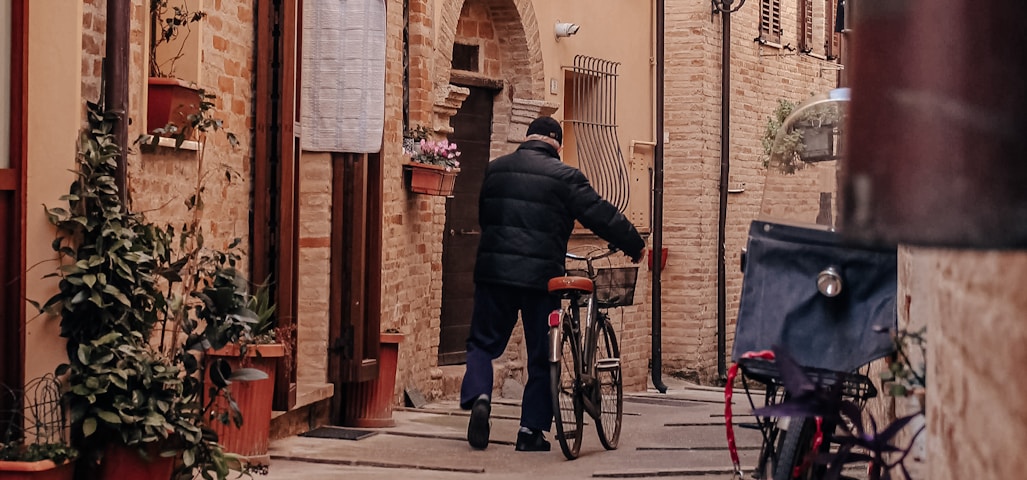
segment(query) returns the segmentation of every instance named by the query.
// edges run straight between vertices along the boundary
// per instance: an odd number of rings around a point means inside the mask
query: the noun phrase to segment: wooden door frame
[[[14,227],[0,231],[0,336],[3,340],[3,347],[0,351],[0,381],[14,388],[21,388],[24,383],[25,345],[25,302],[26,282],[23,274],[26,270],[25,250],[26,246],[25,233],[26,212],[25,208],[27,119],[28,0],[14,0],[11,9],[10,96],[10,140],[9,144],[10,168],[0,170],[0,225]],[[7,57],[7,51],[0,54]]]
[[[379,374],[379,350],[381,319],[381,275],[383,188],[383,170],[381,154],[332,153],[332,184],[331,253],[330,290],[333,294],[329,309],[329,344],[328,377],[335,387],[330,416],[332,424],[341,424],[345,392],[348,384],[376,379]]]
[[[255,148],[253,174],[250,271],[253,281],[262,282],[270,277],[277,310],[278,327],[292,329],[293,335],[286,339],[291,345],[285,350],[290,353],[281,360],[276,373],[274,409],[288,411],[296,404],[296,332],[298,305],[298,198],[299,194],[297,168],[300,151],[296,128],[299,117],[299,65],[302,0],[258,0],[256,9],[255,124]]]

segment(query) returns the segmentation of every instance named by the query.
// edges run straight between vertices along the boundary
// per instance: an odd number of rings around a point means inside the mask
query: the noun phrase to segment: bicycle
[[[894,346],[888,333],[895,330],[896,254],[894,250],[858,249],[840,244],[833,230],[755,220],[750,226],[749,240],[743,259],[743,288],[733,355],[737,360],[728,372],[725,390],[725,411],[729,448],[737,476],[742,474],[734,444],[730,409],[734,381],[737,374],[765,385],[764,406],[769,407],[788,399],[793,392],[785,391],[786,384],[771,348],[777,345],[796,358],[798,366],[811,382],[827,389],[837,388],[842,398],[854,401],[860,408],[878,393],[871,380],[860,371],[874,360],[892,354]],[[851,429],[852,425],[835,425],[810,417],[763,417],[757,415],[755,419],[763,439],[754,477],[786,480],[819,478],[826,469],[812,461],[817,455],[829,451],[836,428]],[[751,407],[756,408],[748,382],[743,382]]]
[[[607,309],[632,305],[638,267],[595,268],[594,263],[619,251],[612,248],[601,254],[583,256],[567,253],[567,259],[585,262],[585,270],[551,279],[548,286],[550,292],[561,296],[565,304],[550,315],[550,341],[551,383],[556,437],[567,460],[577,459],[583,436],[584,414],[588,413],[595,421],[599,439],[605,449],[612,450],[617,448],[621,431],[623,410],[623,387],[619,346]]]

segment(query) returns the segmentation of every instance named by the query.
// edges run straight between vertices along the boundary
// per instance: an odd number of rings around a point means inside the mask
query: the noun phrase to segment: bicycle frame
[[[604,315],[599,311],[594,292],[585,295],[580,293],[569,295],[569,305],[563,308],[561,318],[557,319],[550,317],[550,353],[549,358],[551,362],[560,361],[561,357],[562,325],[570,321],[571,331],[579,336],[573,343],[581,354],[583,369],[590,370],[580,372],[584,380],[589,380],[595,377],[595,350],[584,347],[596,344],[598,328]],[[614,254],[618,250],[611,250],[603,254],[593,257],[588,257],[567,253],[567,258],[585,262],[587,275],[591,279],[595,278],[596,274],[593,262],[607,257]],[[583,329],[579,318],[583,305],[586,312],[584,325]],[[581,304],[584,297],[584,305]],[[554,324],[554,320],[560,321]]]

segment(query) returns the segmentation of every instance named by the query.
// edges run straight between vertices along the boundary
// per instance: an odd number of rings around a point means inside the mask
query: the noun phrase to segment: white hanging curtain
[[[384,124],[384,99],[386,26],[386,14],[383,0],[306,0],[303,7],[301,148],[310,151],[366,153],[378,152],[381,148]]]

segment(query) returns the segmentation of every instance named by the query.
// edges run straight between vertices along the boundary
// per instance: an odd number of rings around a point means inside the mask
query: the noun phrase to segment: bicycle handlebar
[[[612,245],[607,245],[608,250],[607,251],[597,255],[589,255],[583,256],[575,254],[569,252],[565,253],[566,258],[574,260],[584,261],[588,262],[597,260],[605,258],[621,251],[616,247]]]

